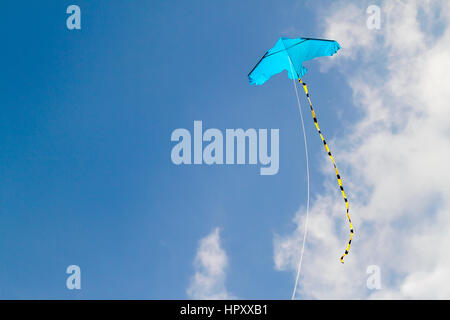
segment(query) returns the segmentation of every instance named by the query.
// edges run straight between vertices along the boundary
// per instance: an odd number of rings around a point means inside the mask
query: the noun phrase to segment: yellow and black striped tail
[[[299,82],[303,87],[307,97],[309,104],[310,108],[316,128],[321,138],[325,148],[333,164],[335,171],[340,190],[344,199],[346,207],[346,212],[347,216],[350,226],[350,239],[347,245],[347,247],[344,253],[340,259],[341,263],[344,263],[344,258],[349,252],[354,232],[353,227],[349,213],[349,204],[343,186],[342,181],[335,162],[330,150],[319,127],[317,118],[310,99],[308,89],[306,84],[299,77]]]

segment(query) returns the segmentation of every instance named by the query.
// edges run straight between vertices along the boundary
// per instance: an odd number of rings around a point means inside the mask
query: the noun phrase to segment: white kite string
[[[302,247],[298,265],[297,269],[297,273],[293,293],[291,299],[294,301],[300,275],[305,246],[307,234],[308,224],[309,207],[310,195],[310,187],[309,170],[308,151],[306,135],[299,96],[296,83],[297,82],[295,78],[292,66],[292,62],[290,60],[291,73],[293,76],[293,83],[296,95],[301,121],[303,133],[305,149],[306,164],[307,178],[307,201],[306,212],[304,233]]]

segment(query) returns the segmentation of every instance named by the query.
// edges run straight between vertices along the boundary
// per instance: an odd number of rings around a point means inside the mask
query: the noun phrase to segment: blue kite
[[[306,83],[303,82],[301,78],[306,74],[307,70],[303,65],[304,62],[318,57],[334,55],[341,48],[337,41],[331,40],[308,38],[299,38],[291,39],[282,37],[277,42],[274,47],[268,50],[248,75],[250,83],[256,85],[261,85],[274,75],[286,70],[289,78],[293,80],[298,80],[303,87],[308,101],[313,118],[314,123],[323,143],[327,153],[331,160],[335,171],[340,190],[344,199],[347,211],[347,216],[350,226],[350,239],[343,255],[341,256],[340,261],[344,264],[344,257],[348,254],[354,233],[352,223],[349,214],[349,203],[343,187],[342,181],[335,162],[328,145],[319,127],[317,117],[312,105]],[[306,222],[303,246],[299,264],[295,288],[297,287],[297,283],[300,270],[306,236],[307,224]],[[306,156],[307,161],[308,181],[308,196],[307,215],[309,207],[309,179],[308,156]],[[301,115],[300,103],[298,99],[300,114]],[[304,136],[306,149],[306,136]],[[298,95],[296,90],[297,99]]]
[[[290,79],[297,79],[302,78],[308,70],[303,66],[303,62],[319,57],[326,56],[332,56],[341,48],[337,41],[331,40],[316,39],[310,38],[301,38],[291,39],[282,37],[277,42],[274,47],[269,50],[260,60],[248,75],[251,84],[261,85],[274,75],[286,70]]]

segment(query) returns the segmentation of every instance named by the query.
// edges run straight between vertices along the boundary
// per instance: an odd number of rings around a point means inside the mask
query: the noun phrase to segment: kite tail
[[[345,202],[346,208],[346,212],[350,227],[350,239],[348,243],[347,247],[344,253],[340,259],[341,263],[344,263],[344,258],[349,252],[354,232],[353,227],[349,213],[349,204],[343,186],[342,181],[335,162],[333,157],[327,144],[319,127],[317,118],[310,99],[306,83],[305,83],[299,78],[300,83],[303,87],[309,103],[310,108],[316,128],[321,138],[325,148],[333,164],[340,189]]]

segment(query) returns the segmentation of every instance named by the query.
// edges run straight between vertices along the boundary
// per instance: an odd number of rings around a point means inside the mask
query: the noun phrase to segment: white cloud
[[[310,214],[310,228],[299,291],[304,298],[366,298],[435,299],[450,298],[450,291],[445,284],[450,282],[450,233],[450,171],[447,166],[450,156],[450,91],[447,84],[450,77],[450,2],[444,1],[385,1],[381,3],[382,17],[381,30],[368,30],[365,25],[366,9],[364,5],[342,2],[337,5],[334,12],[325,22],[326,37],[337,39],[349,52],[330,60],[339,67],[353,92],[354,106],[361,109],[364,115],[346,135],[336,137],[331,146],[344,180],[344,185],[349,196],[352,218],[356,231],[351,251],[344,266],[338,262],[348,238],[348,227],[345,216],[345,207],[338,192],[330,164],[324,161],[326,193],[314,199]],[[304,211],[300,210],[295,216],[296,230],[290,234],[274,237],[274,264],[278,270],[295,270],[295,261],[301,241]],[[366,288],[366,267],[373,264],[381,268],[382,290],[372,292]],[[432,33],[438,27],[443,30]]]
[[[220,235],[220,228],[216,228],[208,235],[200,240],[194,263],[196,271],[191,280],[191,283],[187,291],[188,296],[193,299],[233,299],[234,297],[227,292],[225,285],[226,273],[225,273],[228,263],[227,255],[221,246]]]

